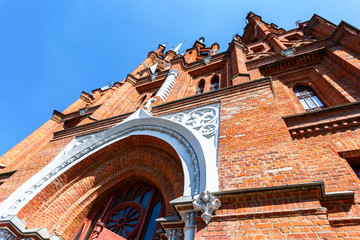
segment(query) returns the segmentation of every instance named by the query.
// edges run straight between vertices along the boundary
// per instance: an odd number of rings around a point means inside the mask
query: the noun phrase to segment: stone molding
[[[296,139],[321,134],[328,131],[335,132],[348,128],[355,127],[360,125],[360,102],[354,102],[322,109],[311,112],[307,112],[293,115],[285,116],[283,118],[292,137]]]
[[[100,149],[131,135],[148,135],[160,138],[168,142],[175,150],[178,154],[184,166],[187,166],[183,169],[185,178],[184,187],[184,195],[191,195],[198,194],[206,189],[218,189],[218,184],[216,162],[216,149],[208,144],[208,140],[203,137],[192,130],[170,120],[153,117],[143,110],[140,109],[121,123],[114,127],[105,131],[77,138],[68,144],[68,146],[48,165],[36,174],[21,186],[0,205],[1,219],[17,214],[21,208],[27,204],[30,200],[48,184],[74,165]]]

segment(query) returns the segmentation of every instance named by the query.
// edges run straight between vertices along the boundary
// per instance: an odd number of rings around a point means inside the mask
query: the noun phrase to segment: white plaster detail
[[[202,213],[201,217],[205,222],[207,225],[210,221],[212,217],[214,212],[221,206],[221,204],[220,200],[213,195],[213,194],[208,191],[203,191],[193,202],[193,206],[195,210],[203,212]]]
[[[186,111],[174,114],[168,115],[161,117],[164,118],[169,119],[175,122],[177,122],[194,130],[198,132],[206,138],[210,140],[217,150],[218,144],[219,121],[220,103],[215,104],[209,105]]]
[[[32,177],[21,186],[0,205],[1,219],[11,216],[16,215],[22,207],[26,205],[30,200],[53,180],[88,156],[105,147],[117,141],[133,135],[147,135],[159,138],[169,143],[176,151],[181,161],[184,173],[184,196],[188,196],[193,195],[205,190],[218,191],[218,181],[216,163],[216,149],[212,146],[208,144],[208,140],[197,132],[178,123],[165,119],[153,117],[141,108],[119,124],[110,129],[98,133],[76,138],[49,164]]]
[[[182,45],[185,40],[183,40],[173,51],[177,53],[178,53]]]
[[[179,71],[175,68],[170,70],[166,79],[155,96],[161,97],[160,98],[164,101],[165,101],[169,94],[176,80],[179,75]]]
[[[170,70],[166,79],[156,94],[155,97],[157,96],[161,98],[164,102],[165,101],[169,94],[179,74],[179,71],[175,68]],[[151,111],[151,104],[157,100],[153,97],[151,98],[145,102],[145,106],[144,109],[148,111]],[[156,76],[157,73],[153,73],[151,77],[153,82],[155,80]]]
[[[113,85],[112,81],[111,83],[107,83],[109,84],[101,88],[102,92],[103,91],[107,90],[113,86]]]
[[[281,55],[287,57],[287,58],[290,57],[294,56],[295,51],[296,53],[296,48],[292,47],[294,48],[290,48],[283,50],[280,51]]]
[[[150,111],[151,111],[151,104],[157,100],[155,98],[151,98],[145,102],[145,104],[144,109]]]
[[[210,54],[209,56],[203,58],[204,63],[207,65],[210,63],[211,58]]]
[[[151,81],[155,81],[156,78],[158,74],[157,71],[155,74],[154,72],[151,76]]]
[[[147,68],[148,68],[148,64],[145,62],[140,63],[142,64]]]
[[[169,239],[167,240],[180,240],[182,238],[183,234],[182,229],[170,229],[166,232],[165,236]]]
[[[82,116],[87,112],[88,108],[86,106],[85,108],[79,109],[79,113],[81,117]]]
[[[266,173],[276,173],[285,171],[289,171],[293,169],[292,167],[284,167],[286,168],[282,168],[267,170]]]
[[[254,30],[254,36],[257,37],[257,27],[262,24],[263,25],[265,24],[263,22],[259,22],[255,25]]]
[[[155,74],[159,61],[157,62],[153,65],[150,67],[151,73],[154,74]]]

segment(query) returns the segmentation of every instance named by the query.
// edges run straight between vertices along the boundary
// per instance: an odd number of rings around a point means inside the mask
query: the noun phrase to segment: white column
[[[196,213],[194,212],[189,212],[191,213],[186,213],[183,217],[184,223],[185,221],[184,234],[184,240],[194,240],[195,234],[195,219]]]
[[[159,90],[156,94],[155,96],[159,96],[163,101],[165,101],[169,94],[169,93],[173,86],[179,74],[179,71],[175,68],[170,70],[166,79]]]

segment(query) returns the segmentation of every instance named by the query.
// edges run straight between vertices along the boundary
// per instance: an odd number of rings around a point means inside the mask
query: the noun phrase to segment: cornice
[[[286,68],[286,69],[293,68],[297,68],[306,64],[318,62],[323,55],[325,55],[325,47],[320,47],[320,48],[306,52],[302,52],[301,54],[296,54],[292,57],[287,58],[285,57],[280,60],[275,60],[269,63],[267,63],[263,65],[259,65],[258,67],[261,72],[265,75],[273,74],[277,72],[281,71]]]
[[[327,202],[330,201],[344,200],[350,202],[354,202],[355,193],[353,191],[349,191],[326,193],[325,190],[325,186],[323,180],[303,183],[253,188],[244,188],[225,191],[213,192],[211,193],[225,203],[229,203],[227,198],[235,198],[242,199],[246,203],[246,196],[256,195],[259,200],[260,195],[269,200],[269,197],[264,197],[268,194],[284,194],[289,195],[290,192],[298,192],[301,196],[303,192],[311,192],[315,194],[314,199]],[[233,219],[260,218],[285,215],[286,216],[310,215],[327,214],[327,208],[315,208],[311,206],[297,209],[269,209],[266,211],[253,212],[239,211],[236,213],[232,213],[228,214],[220,213],[213,216],[214,221],[218,221],[225,218],[228,219]],[[193,211],[193,205],[194,197],[190,196],[183,196],[169,202],[176,212],[176,215],[157,219],[157,221],[164,230],[172,227],[173,226],[181,227],[182,221],[181,216],[188,212]],[[201,220],[198,217],[197,220]]]
[[[354,128],[354,127],[358,128],[360,125],[360,102],[354,102],[352,103],[344,104],[310,112],[307,112],[293,115],[285,116],[283,118],[291,135],[295,139],[300,139],[305,137],[316,136],[320,134],[325,134],[328,132],[338,132],[342,130]]]
[[[127,82],[128,82],[134,86],[135,86],[136,83],[138,79],[133,76],[134,75],[128,74],[125,80]]]
[[[151,84],[160,80],[164,80],[166,78],[169,71],[170,70],[167,70],[159,72],[158,71],[155,81],[152,81],[152,79],[151,75],[141,78],[137,79],[135,85],[137,88],[141,86],[144,86],[148,84]]]
[[[79,110],[68,114],[64,114],[56,110],[54,110],[53,115],[51,119],[58,123],[59,123],[76,118],[90,115],[96,111],[101,105],[97,105],[86,109],[84,109],[84,113],[82,115]]]

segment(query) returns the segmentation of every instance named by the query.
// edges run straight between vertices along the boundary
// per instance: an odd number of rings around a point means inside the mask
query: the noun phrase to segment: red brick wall
[[[25,206],[19,213],[19,217],[27,222],[27,228],[34,228],[45,227],[49,230],[53,229],[56,225],[60,225],[59,231],[69,236],[84,218],[94,204],[94,199],[97,202],[107,198],[109,191],[113,191],[121,185],[125,183],[130,184],[141,181],[154,185],[159,189],[164,197],[167,215],[173,215],[174,211],[168,203],[172,200],[182,195],[183,191],[183,172],[180,160],[173,148],[161,140],[153,137],[139,136],[131,136],[102,149],[88,157],[76,165],[53,181]]]

